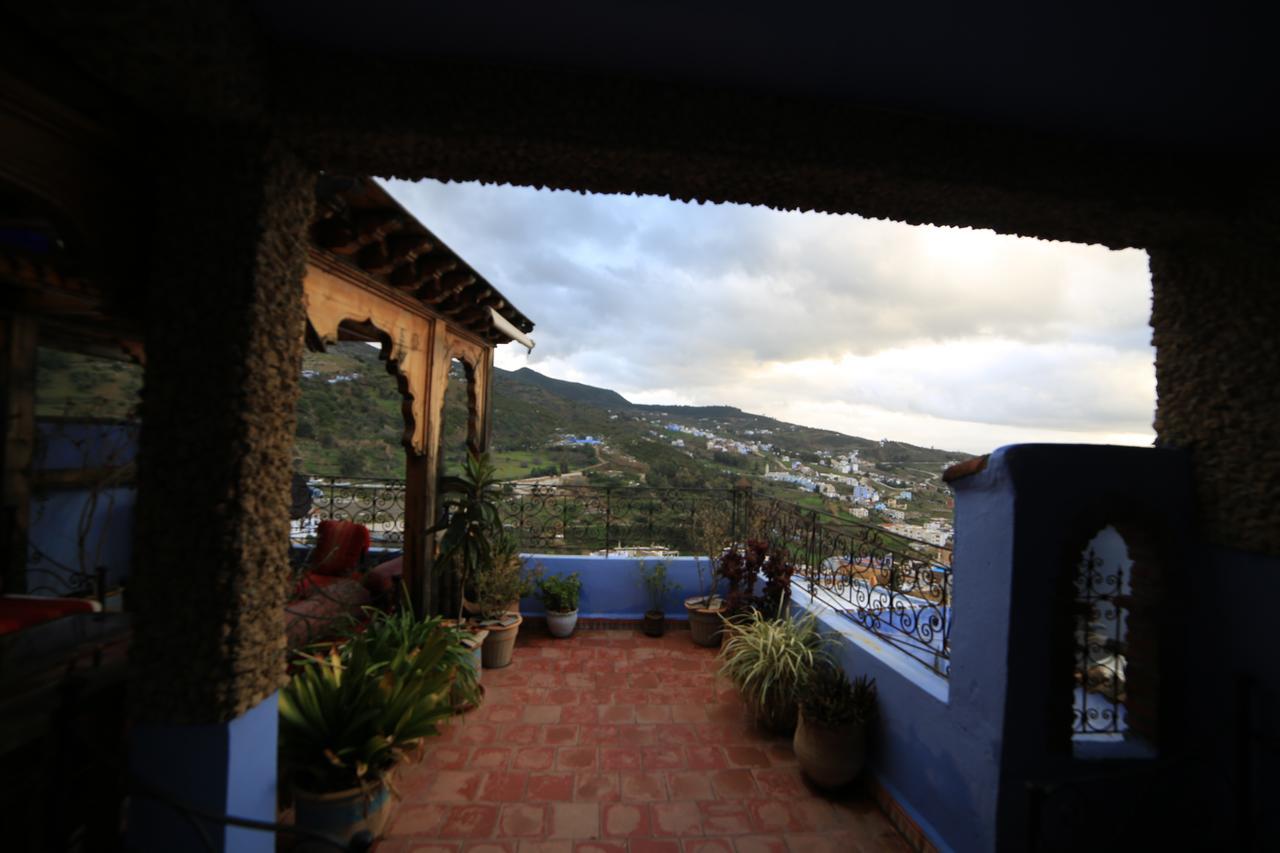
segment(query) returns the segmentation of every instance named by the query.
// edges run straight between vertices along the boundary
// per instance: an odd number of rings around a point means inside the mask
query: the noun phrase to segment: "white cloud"
[[[1150,285],[1145,253],[1007,237],[987,231],[918,227],[846,216],[789,213],[732,205],[690,205],[652,197],[583,195],[508,187],[392,181],[387,189],[536,321],[534,354],[498,351],[500,367],[529,366],[553,376],[611,388],[638,402],[718,403],[852,434],[975,451],[1026,439],[1150,444],[1154,396],[1153,352],[1149,342]]]

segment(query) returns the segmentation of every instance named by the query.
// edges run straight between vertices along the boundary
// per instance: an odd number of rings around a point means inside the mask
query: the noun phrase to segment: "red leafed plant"
[[[778,618],[788,597],[794,567],[785,548],[773,546],[768,540],[748,539],[744,550],[730,549],[721,559],[720,574],[728,581],[729,589],[726,599],[728,614],[735,615],[757,610],[767,618]],[[764,583],[759,593],[756,592],[756,580],[763,575]]]

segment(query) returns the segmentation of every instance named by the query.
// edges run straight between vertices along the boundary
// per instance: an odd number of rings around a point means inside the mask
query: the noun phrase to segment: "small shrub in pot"
[[[546,611],[547,622],[550,633],[556,637],[567,637],[571,635],[576,624],[582,583],[579,574],[575,572],[567,575],[551,575],[543,577],[538,583],[538,593]]]
[[[668,579],[667,566],[664,561],[659,561],[649,568],[642,559],[638,567],[641,581],[649,600],[649,608],[644,615],[644,633],[649,636],[656,637],[662,636],[665,630],[665,616],[663,606],[667,595],[678,590],[679,585]]]
[[[814,671],[801,696],[799,718],[793,742],[794,751],[805,775],[820,787],[833,788],[847,784],[855,778],[865,763],[866,732],[876,715],[876,690],[874,680],[861,676],[850,682],[842,668],[831,662],[825,662]]]

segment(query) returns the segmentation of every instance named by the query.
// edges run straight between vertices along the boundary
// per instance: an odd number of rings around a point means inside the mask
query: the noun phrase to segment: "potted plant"
[[[432,630],[417,647],[394,646],[382,635],[357,634],[324,656],[302,655],[301,667],[279,695],[281,758],[292,780],[297,825],[344,840],[366,829],[376,837],[385,825],[389,812],[393,768],[410,758],[426,737],[437,733],[437,724],[450,716],[449,687],[453,676],[445,660],[450,637],[442,630]]]
[[[439,548],[439,560],[446,565],[452,564],[458,583],[458,616],[462,619],[466,599],[465,592],[492,560],[495,542],[501,535],[502,527],[496,501],[498,483],[496,469],[489,455],[470,452],[464,462],[461,477],[451,479],[444,503],[449,513],[447,521],[430,532],[443,531]]]
[[[725,622],[726,641],[721,651],[721,673],[729,678],[741,693],[758,724],[766,730],[775,733],[789,733],[796,727],[798,702],[815,667],[826,659],[823,640],[817,629],[816,615],[808,614],[798,617],[767,618],[763,613],[754,610]]]
[[[694,557],[699,580],[700,594],[685,600],[684,605],[688,614],[692,640],[700,646],[714,647],[720,645],[723,623],[724,599],[717,594],[720,560],[729,549],[725,546],[727,526],[727,518],[722,508],[711,504],[703,504],[694,511],[694,534],[698,541],[700,553]]]
[[[643,631],[647,636],[661,637],[665,630],[665,622],[664,603],[667,595],[678,590],[680,585],[668,580],[667,567],[665,561],[658,561],[649,569],[644,560],[639,560],[639,575],[649,600],[650,607],[644,615]]]
[[[473,578],[478,616],[472,623],[489,631],[482,644],[482,665],[486,668],[501,668],[510,664],[522,617],[511,609],[513,601],[517,602],[533,588],[533,577],[540,573],[540,567],[531,573],[525,570],[514,541],[506,535],[499,535],[491,547],[489,564]]]
[[[428,645],[436,634],[444,634],[446,642],[439,666],[449,674],[453,710],[469,710],[478,705],[482,692],[479,682],[480,662],[480,645],[487,631],[454,620],[435,617],[420,619],[407,607],[388,612],[365,606],[366,623],[354,622],[345,633],[342,642],[348,642],[357,635],[364,634],[369,647],[368,653],[372,664],[391,663],[402,648],[410,652]],[[402,601],[408,601],[407,590],[402,589]]]
[[[566,575],[553,575],[542,578],[538,583],[539,596],[545,608],[548,629],[553,637],[563,638],[571,635],[577,622],[581,582],[577,572]]]
[[[825,663],[814,672],[801,698],[798,722],[793,741],[793,748],[802,770],[816,785],[826,788],[839,787],[853,781],[865,763],[866,733],[876,714],[876,690],[874,681],[861,675],[851,684],[844,671],[833,663]]]

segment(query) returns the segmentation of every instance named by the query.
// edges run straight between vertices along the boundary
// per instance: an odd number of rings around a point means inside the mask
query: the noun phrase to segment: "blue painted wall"
[[[540,564],[548,575],[579,573],[583,581],[579,609],[580,617],[595,618],[640,619],[649,607],[648,596],[640,581],[638,570],[639,558],[545,555],[524,555],[525,565],[531,567]],[[669,619],[687,619],[687,613],[683,605],[685,598],[696,596],[701,592],[694,558],[690,557],[667,558],[668,580],[679,585],[679,589],[667,595],[662,608]],[[536,593],[521,601],[521,611],[528,615],[542,615],[545,611]],[[646,562],[651,566],[657,561],[650,558]]]
[[[69,584],[71,572],[86,572],[91,578],[98,567],[106,568],[108,588],[118,586],[128,575],[131,560],[136,489],[129,483],[93,491],[83,488],[40,490],[32,499],[29,540],[32,548],[28,564],[28,591],[40,594],[60,594],[79,591]],[[138,426],[129,424],[58,421],[37,421],[39,451],[32,464],[35,471],[120,467],[135,460]],[[80,552],[81,538],[84,544],[84,556]]]
[[[130,734],[130,770],[135,776],[178,800],[209,812],[272,822],[276,814],[276,767],[278,724],[278,693],[273,695],[230,723],[214,725],[135,725]],[[206,849],[191,823],[171,808],[149,797],[134,795],[130,801],[127,842],[130,849],[150,853]],[[238,853],[273,853],[276,844],[272,833],[201,822],[217,850]]]

